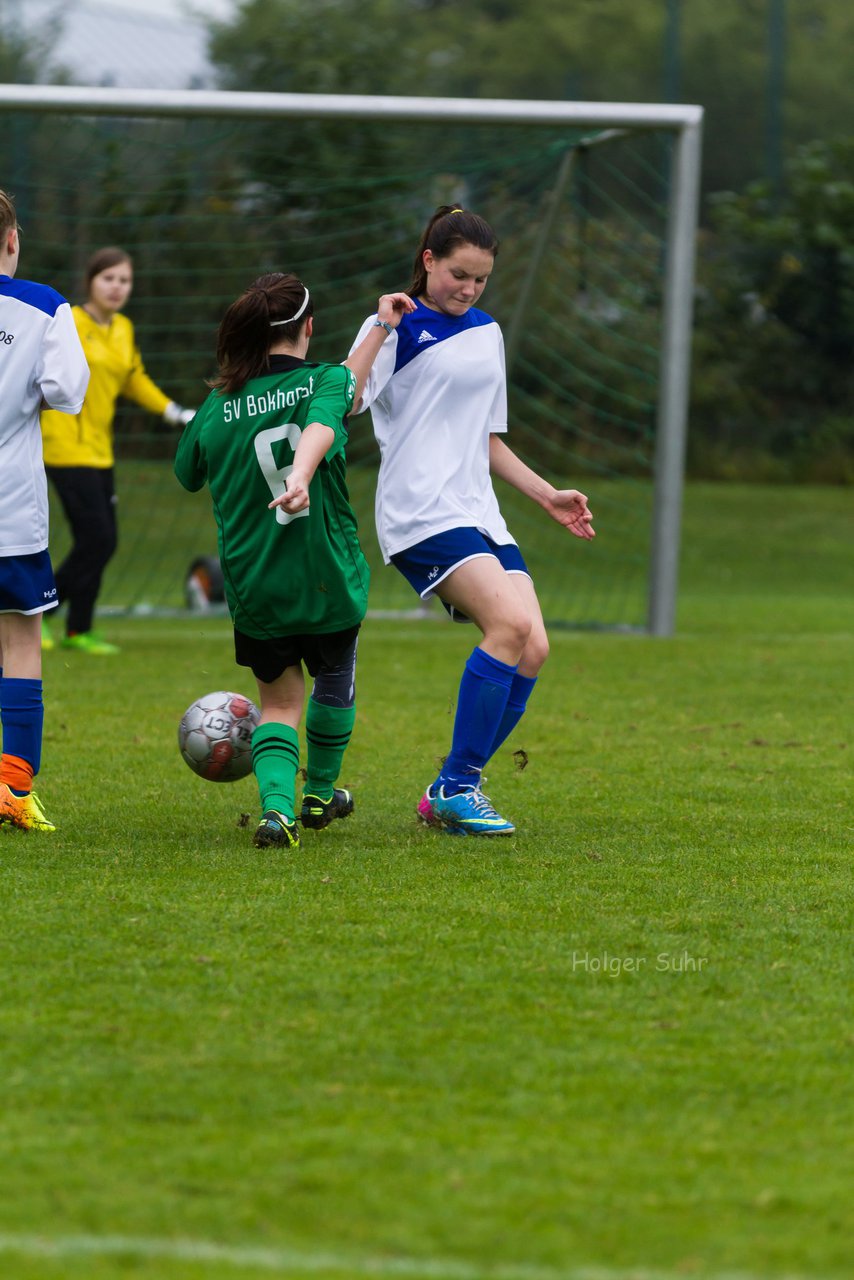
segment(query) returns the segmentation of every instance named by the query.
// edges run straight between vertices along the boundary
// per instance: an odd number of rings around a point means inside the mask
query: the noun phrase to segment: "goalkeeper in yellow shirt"
[[[114,481],[114,416],[118,397],[130,399],[176,428],[187,424],[194,414],[171,400],[147,375],[136,342],[132,322],[121,314],[133,287],[132,258],[121,248],[110,247],[97,250],[86,265],[87,301],[71,310],[90,371],[89,387],[81,411],[75,416],[46,410],[41,417],[45,467],[59,497],[72,533],[72,548],[54,573],[60,602],[67,602],[66,633],[61,646],[100,657],[118,652],[118,648],[101,638],[92,628],[103,572],[117,548],[116,499]],[[52,647],[53,641],[45,630],[42,647]]]

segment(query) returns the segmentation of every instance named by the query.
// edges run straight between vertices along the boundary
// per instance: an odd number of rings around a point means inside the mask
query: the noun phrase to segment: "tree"
[[[221,87],[228,89],[313,93],[388,93],[412,92],[412,77],[418,73],[417,43],[407,38],[407,21],[425,18],[410,0],[317,0],[309,6],[298,0],[245,0],[232,22],[212,22],[209,55],[218,69]]]
[[[309,7],[294,0],[244,0],[232,22],[213,24],[211,54],[225,88],[287,91],[657,102],[663,96],[667,4],[659,0],[528,0],[524,6],[511,0],[321,0]],[[704,189],[738,189],[765,173],[765,134],[769,55],[769,0],[682,0],[678,57],[682,99],[706,107]],[[854,112],[854,80],[850,73],[850,50],[854,42],[854,9],[849,0],[788,0],[785,37],[784,138],[788,152],[814,137],[844,137]]]
[[[0,13],[0,83],[15,84],[43,83],[50,79],[60,83],[64,77],[60,68],[50,70],[50,55],[58,34],[60,21],[58,13],[47,16],[35,31],[25,31],[17,18],[4,9]],[[47,67],[49,74],[44,74]]]
[[[700,261],[700,290],[695,351],[694,410],[694,455],[709,458],[710,451],[733,458],[747,450],[777,459],[778,467],[806,470],[818,479],[854,479],[854,252],[854,138],[832,143],[815,142],[799,149],[787,167],[785,196],[779,208],[767,183],[754,183],[742,194],[725,193],[712,201],[711,232],[705,236]]]

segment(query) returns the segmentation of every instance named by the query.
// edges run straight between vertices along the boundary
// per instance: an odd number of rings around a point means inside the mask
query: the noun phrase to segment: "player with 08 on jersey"
[[[451,748],[439,774],[417,805],[420,818],[451,833],[484,836],[511,835],[515,826],[497,812],[480,788],[483,767],[520,721],[549,647],[536,591],[522,555],[500,512],[490,477],[497,475],[541,506],[546,513],[582,540],[594,537],[586,496],[574,489],[557,489],[524,464],[501,439],[508,427],[504,349],[500,328],[490,315],[476,307],[494,266],[499,242],[486,220],[468,210],[442,205],[428,222],[417,250],[409,293],[418,303],[386,341],[370,373],[360,408],[370,407],[381,456],[376,503],[377,534],[386,563],[394,563],[424,600],[436,593],[453,617],[475,622],[483,636],[468,659],[460,683]],[[355,341],[359,344],[377,320],[369,316]]]
[[[0,824],[27,831],[54,832],[55,826],[46,816],[31,784],[40,767],[44,716],[41,657],[41,625],[44,612],[56,606],[57,594],[48,548],[49,510],[38,411],[45,403],[65,415],[80,412],[90,375],[67,301],[48,286],[15,278],[20,248],[16,212],[10,196],[0,190],[0,721],[2,725],[2,757],[0,761]]]
[[[236,662],[252,669],[258,684],[261,720],[252,737],[253,768],[258,781],[262,816],[254,837],[255,846],[299,847],[294,797],[300,750],[298,731],[305,699],[303,664],[315,681],[306,713],[307,770],[300,815],[303,827],[321,828],[353,811],[351,793],[335,786],[355,719],[355,669],[358,632],[366,611],[369,576],[346,486],[345,449],[348,436],[347,416],[383,341],[412,303],[404,294],[385,295],[378,300],[381,325],[374,327],[344,366],[309,362],[306,358],[314,324],[313,301],[308,290],[294,274],[273,273],[259,277],[228,309],[218,331],[217,358],[219,372],[204,403],[181,437],[175,463],[177,479],[191,492],[207,483],[212,497],[226,597],[233,623]]]

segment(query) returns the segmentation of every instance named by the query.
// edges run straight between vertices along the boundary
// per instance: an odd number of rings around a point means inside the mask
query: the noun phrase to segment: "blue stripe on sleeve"
[[[54,316],[56,312],[67,300],[49,286],[25,280],[18,280],[8,277],[0,277],[0,295],[13,299],[40,311],[49,316]]]

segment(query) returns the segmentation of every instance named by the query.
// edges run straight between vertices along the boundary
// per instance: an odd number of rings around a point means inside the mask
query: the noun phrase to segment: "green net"
[[[665,229],[668,199],[669,137],[653,130],[590,135],[543,127],[216,118],[131,118],[11,112],[0,146],[1,184],[14,195],[23,229],[20,275],[50,282],[73,301],[81,301],[83,265],[94,248],[119,243],[135,258],[135,289],[129,307],[148,372],[166,393],[188,407],[199,404],[214,369],[215,331],[226,305],[262,270],[294,270],[310,285],[315,303],[314,359],[340,361],[380,292],[406,287],[420,230],[436,204],[451,201],[482,211],[500,235],[500,255],[483,304],[502,324],[507,341],[511,448],[556,485],[582,488],[589,496],[599,536],[591,546],[575,540],[528,501],[499,484],[499,502],[531,568],[547,619],[567,626],[643,627],[646,616]],[[121,404],[116,421],[120,548],[105,577],[100,607],[141,611],[185,608],[188,568],[197,557],[216,555],[215,529],[206,495],[187,496],[171,475],[175,436],[130,404]],[[368,413],[352,420],[349,456],[352,495],[373,572],[371,605],[374,610],[410,610],[418,603],[397,571],[382,566],[372,523],[377,454]],[[67,547],[67,531],[59,509],[52,512],[51,554],[58,562]]]

